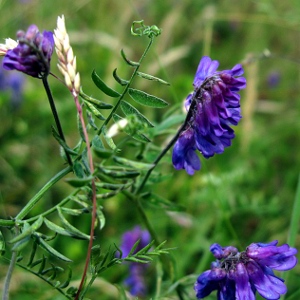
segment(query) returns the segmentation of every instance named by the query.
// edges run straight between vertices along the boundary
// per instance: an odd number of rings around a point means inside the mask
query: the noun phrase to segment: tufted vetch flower
[[[175,144],[173,151],[172,160],[176,170],[185,169],[189,175],[193,175],[195,171],[200,169],[200,162],[195,152],[197,150],[206,158],[212,157],[215,154],[223,153],[225,148],[231,145],[231,141],[234,137],[234,130],[230,127],[237,124],[241,118],[240,109],[240,96],[237,92],[246,87],[246,79],[242,77],[243,69],[240,64],[234,66],[231,70],[217,71],[219,65],[218,61],[213,60],[205,55],[200,62],[193,82],[194,92],[188,95],[185,101],[185,107],[188,112],[185,122],[178,139]]]
[[[44,31],[42,35],[37,26],[33,24],[28,28],[26,32],[20,30],[17,34],[18,42],[13,43],[14,41],[10,39],[6,39],[6,44],[0,44],[0,54],[4,55],[3,64],[3,68],[7,70],[17,70],[31,76],[40,78],[49,74],[50,70],[50,62],[54,47],[53,33],[49,31]]]
[[[197,299],[202,299],[210,294],[212,291],[217,290],[217,299],[222,300],[254,300],[256,292],[266,299],[271,300],[279,299],[281,295],[286,293],[287,289],[284,283],[284,280],[278,277],[274,274],[273,270],[284,271],[291,269],[297,264],[297,258],[295,257],[297,250],[286,244],[281,246],[277,246],[278,241],[276,240],[266,244],[260,243],[253,243],[243,252],[239,252],[236,248],[231,246],[227,247],[222,247],[218,244],[211,245],[210,250],[217,260],[211,264],[211,270],[207,270],[199,276],[194,286]]]

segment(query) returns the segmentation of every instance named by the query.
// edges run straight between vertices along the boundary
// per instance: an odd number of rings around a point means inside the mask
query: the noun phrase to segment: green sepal
[[[161,79],[157,77],[144,73],[138,71],[137,74],[139,77],[149,80],[153,81],[157,81],[158,82],[166,85],[170,85],[170,83],[168,83],[168,82]]]
[[[68,146],[64,140],[63,141],[59,134],[56,130],[55,127],[52,126],[52,133],[54,137],[66,152],[71,155],[78,155],[78,153],[73,150]]]
[[[85,100],[85,104],[88,110],[95,115],[98,119],[103,120],[107,119],[102,115],[97,107],[93,104],[86,101]]]
[[[61,235],[68,236],[72,237],[73,235],[65,229],[48,220],[49,219],[44,219],[44,222],[47,227],[51,230]]]
[[[134,107],[126,101],[122,100],[120,104],[120,106],[125,115],[128,116],[135,115],[142,124],[146,127],[154,127],[154,125],[141,113]]]
[[[90,238],[90,236],[80,231],[75,227],[68,222],[64,216],[61,209],[59,208],[57,208],[58,214],[64,228],[68,231],[75,237],[79,239],[89,240]]]
[[[111,97],[119,97],[120,95],[119,93],[106,85],[99,76],[94,69],[91,76],[93,81],[98,88],[107,95]]]
[[[146,143],[150,142],[151,140],[146,136],[142,133],[141,133],[137,130],[136,132],[132,133],[131,134],[131,130],[126,127],[123,130],[123,131],[134,139],[141,142]],[[116,114],[113,114],[113,119],[116,123],[117,122],[123,119],[122,117]]]
[[[128,59],[127,58],[125,54],[123,49],[121,49],[121,55],[124,60],[129,66],[136,67],[140,65],[140,64],[139,62],[135,62]]]
[[[9,243],[15,243],[29,236],[37,230],[43,224],[43,220],[44,220],[42,216],[41,216],[31,225],[28,224],[30,223],[24,222],[24,225],[22,233],[18,235],[9,241]]]
[[[133,100],[140,104],[151,107],[158,108],[163,108],[169,105],[168,104],[168,103],[162,99],[152,95],[146,93],[140,90],[129,88],[128,91],[129,94]]]
[[[90,184],[93,179],[93,176],[87,176],[89,177],[81,178],[69,178],[65,179],[66,182],[72,186],[77,188],[80,187],[86,186]]]
[[[114,69],[113,74],[114,79],[115,79],[120,85],[125,86],[130,82],[127,80],[125,80],[121,78],[117,75],[117,69],[118,68]]]
[[[148,170],[154,167],[155,166],[154,164],[150,164],[146,163],[138,162],[123,158],[115,156],[114,158],[113,158],[116,163],[117,161],[117,163],[125,166],[132,167],[139,170]]]
[[[56,250],[48,244],[41,238],[37,235],[34,235],[39,246],[45,250],[50,254],[59,259],[63,261],[70,262],[72,262],[72,260],[71,260]]]

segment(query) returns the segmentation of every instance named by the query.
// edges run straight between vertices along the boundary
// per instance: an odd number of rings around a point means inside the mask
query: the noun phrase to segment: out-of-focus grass
[[[198,274],[208,268],[212,257],[209,252],[209,245],[215,241],[223,245],[234,245],[243,248],[253,242],[267,242],[277,238],[280,244],[287,242],[300,164],[299,150],[300,145],[299,48],[300,3],[296,1],[200,1],[196,0],[182,1],[118,1],[114,0],[16,1],[0,1],[1,21],[1,38],[14,37],[16,31],[35,22],[41,29],[51,30],[56,27],[56,17],[64,13],[81,76],[84,90],[95,97],[102,97],[90,81],[90,74],[94,68],[111,86],[118,88],[112,77],[112,70],[117,67],[120,75],[125,78],[130,75],[130,70],[122,61],[119,53],[122,47],[132,60],[139,58],[148,41],[130,36],[130,27],[133,20],[145,19],[145,24],[155,24],[163,29],[162,36],[158,37],[141,70],[170,80],[171,88],[136,79],[135,85],[170,102],[172,106],[181,107],[181,102],[192,89],[192,82],[200,57],[205,54],[220,61],[221,69],[230,68],[237,63],[243,62],[248,83],[248,89],[242,93],[242,107],[243,119],[237,129],[233,145],[222,154],[207,160],[202,159],[202,170],[191,178],[183,171],[174,171],[169,154],[157,169],[164,175],[172,175],[164,181],[153,187],[153,191],[186,208],[179,212],[167,212],[143,202],[150,219],[162,240],[167,240],[168,247],[178,247],[173,252],[178,278],[193,273]],[[42,84],[37,79],[27,78],[24,100],[19,110],[11,110],[8,96],[0,95],[1,139],[0,160],[1,217],[15,216],[20,209],[48,179],[63,167],[57,144],[50,134],[53,121]],[[106,227],[99,235],[99,241],[104,249],[111,243],[118,243],[122,233],[140,221],[134,208],[129,207],[126,199],[122,196],[105,201],[103,205],[107,221]],[[16,284],[12,286],[12,299],[63,299],[46,286],[17,268],[13,276]],[[67,91],[52,78],[52,88],[69,144],[74,146],[77,140],[75,106]],[[86,246],[84,242],[72,243],[68,240],[58,239],[56,246],[64,253],[83,263]],[[51,191],[35,211],[43,211],[69,192],[69,188],[62,182]],[[90,299],[102,292],[110,299],[116,294],[115,288],[99,279],[93,288]],[[290,272],[287,297],[298,290],[299,266]],[[112,270],[102,275],[113,283],[121,283],[126,273],[125,266],[121,273]],[[143,112],[157,123],[164,118],[162,114],[149,110]],[[273,74],[280,76],[277,86],[268,85],[268,79]],[[83,267],[80,263],[74,273],[79,278]],[[80,227],[88,231],[89,222],[85,219]],[[52,71],[57,74],[55,57],[52,62]],[[7,268],[4,264],[0,271],[2,279]],[[262,58],[266,49],[270,50],[271,56]],[[299,248],[299,234],[295,239],[295,246]],[[193,297],[192,285],[189,291]]]

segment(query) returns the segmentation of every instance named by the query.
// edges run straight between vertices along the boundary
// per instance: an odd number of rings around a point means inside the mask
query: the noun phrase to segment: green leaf
[[[99,226],[100,230],[103,229],[104,225],[105,227],[106,220],[101,207],[99,206],[97,206],[97,219],[99,223]]]
[[[73,236],[72,234],[63,228],[50,221],[46,219],[44,219],[44,222],[47,227],[51,230],[61,235],[68,236]]]
[[[123,100],[122,100],[120,104],[120,106],[125,115],[128,116],[135,115],[142,124],[144,124],[145,127],[154,127],[154,126],[144,115],[140,113],[137,109],[127,102]]]
[[[89,240],[90,238],[90,236],[80,231],[75,227],[68,222],[64,216],[60,208],[57,208],[58,214],[64,228],[72,234],[73,236],[79,238],[77,239],[82,239]]]
[[[123,170],[125,169],[119,170],[115,169],[111,170],[112,169],[103,168],[101,165],[100,167],[99,165],[98,170],[104,174],[117,179],[131,178],[135,178],[140,175],[140,172],[139,172],[135,170]]]
[[[95,115],[98,119],[103,120],[107,119],[101,114],[101,113],[97,107],[91,103],[85,101],[85,105],[86,104],[88,110]]]
[[[83,142],[84,141],[86,144],[86,140],[84,132],[82,123],[80,118],[80,114],[78,112],[77,114],[77,125],[80,136]]]
[[[85,94],[81,91],[80,94],[81,97],[83,98],[84,102],[88,102],[92,104],[98,108],[99,109],[109,109],[113,108],[113,105],[109,104],[94,98],[89,96]]]
[[[15,243],[13,247],[12,246],[12,251],[14,251],[18,252],[25,248],[29,243],[31,238],[31,236],[26,236],[26,237],[19,241]]]
[[[40,247],[47,251],[50,254],[59,259],[63,261],[70,262],[72,262],[72,260],[71,260],[56,250],[48,244],[41,238],[39,236],[35,235],[35,236]]]
[[[140,64],[139,62],[135,62],[128,59],[127,58],[125,54],[123,49],[121,49],[121,55],[124,60],[129,66],[136,67],[140,65]]]
[[[22,233],[18,235],[14,238],[9,241],[9,243],[15,243],[22,240],[28,236],[29,236],[37,230],[43,223],[43,217],[40,216],[32,225],[30,225],[26,222],[24,222],[24,225]]]
[[[144,73],[138,71],[137,74],[139,77],[149,80],[153,81],[157,81],[158,82],[166,85],[170,85],[170,83],[168,83],[168,82],[161,79],[157,77]]]
[[[60,136],[59,134],[53,126],[52,127],[52,133],[54,137],[62,147],[65,151],[71,155],[78,155],[78,153],[72,150]]]
[[[2,233],[0,230],[0,256],[4,255],[5,253],[5,244],[6,246],[5,241]]]
[[[123,86],[125,86],[130,82],[127,80],[125,80],[121,78],[117,75],[117,69],[118,68],[114,69],[113,74],[113,76],[118,83]]]
[[[146,197],[148,198],[150,195],[150,199],[147,199],[147,203],[155,205],[156,207],[160,207],[165,209],[168,211],[182,211],[185,209],[184,206],[179,205],[168,200],[154,193],[152,193]]]
[[[111,149],[115,151],[118,151],[117,147],[114,142],[112,138],[108,136],[107,135],[107,128],[108,127],[104,126],[102,128],[103,135],[106,142]]]
[[[129,87],[128,92],[132,99],[136,101],[138,103],[146,106],[158,108],[162,108],[168,106],[168,103],[162,99],[146,93],[140,90],[130,88]]]
[[[120,95],[119,93],[106,85],[99,76],[96,72],[97,71],[93,70],[92,75],[92,77],[91,75],[93,81],[98,88],[107,95],[111,97],[119,97]]]
[[[82,162],[76,161],[75,161],[73,165],[73,170],[75,174],[78,178],[84,178],[85,176],[84,168],[83,167],[81,163]]]
[[[127,166],[132,167],[139,170],[148,170],[154,167],[155,166],[154,164],[150,164],[146,163],[138,162],[115,156],[114,158],[113,158],[115,162],[119,163],[119,164]]]
[[[69,265],[68,267],[69,271],[67,280],[60,285],[59,288],[63,289],[64,288],[65,288],[69,285],[72,278],[72,269]]]
[[[93,179],[93,176],[87,176],[89,177],[81,178],[68,178],[64,180],[69,184],[74,187],[81,187],[89,185]]]
[[[61,210],[65,213],[70,214],[68,215],[79,216],[88,211],[86,208],[82,209],[73,209],[65,207],[61,207]]]
[[[141,142],[146,143],[150,142],[151,140],[146,136],[138,131],[138,130],[134,133],[130,132],[132,131],[126,127],[123,130],[123,131],[134,139]],[[113,114],[113,119],[116,123],[117,122],[123,119],[123,118],[116,114]]]
[[[164,133],[165,130],[175,125],[182,124],[184,121],[186,117],[186,115],[182,114],[180,115],[173,115],[165,119],[159,124],[155,126],[152,130],[154,134],[154,135],[158,135]]]
[[[92,144],[92,148],[95,153],[98,157],[106,159],[110,157],[111,157],[114,152],[105,148],[99,136],[97,135],[93,137]]]
[[[115,191],[116,190],[122,190],[127,188],[131,186],[132,186],[133,182],[134,181],[130,181],[130,182],[123,184],[110,183],[100,182],[96,182],[96,187],[106,189]]]

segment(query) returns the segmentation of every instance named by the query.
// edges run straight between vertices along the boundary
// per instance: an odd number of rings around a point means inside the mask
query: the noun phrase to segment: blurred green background
[[[287,242],[299,173],[300,159],[300,87],[300,2],[296,0],[283,1],[275,0],[237,1],[166,0],[162,1],[140,0],[62,0],[0,0],[0,17],[1,38],[14,37],[19,28],[25,30],[31,24],[37,24],[40,30],[54,30],[57,17],[64,14],[73,49],[76,56],[84,92],[109,102],[91,82],[90,75],[93,69],[112,87],[119,89],[112,76],[112,71],[118,67],[118,74],[124,78],[130,76],[132,70],[125,65],[120,55],[120,49],[124,49],[130,59],[138,60],[147,44],[147,39],[130,36],[130,27],[133,21],[143,19],[146,25],[156,25],[162,29],[162,35],[157,38],[141,69],[142,72],[161,77],[171,83],[169,87],[141,80],[135,80],[135,86],[168,101],[171,108],[180,112],[183,99],[192,91],[192,83],[201,55],[208,55],[220,62],[220,69],[227,69],[238,63],[243,63],[248,87],[242,93],[241,101],[243,118],[237,128],[233,145],[222,154],[208,160],[202,159],[202,170],[191,177],[183,171],[175,171],[172,166],[170,152],[157,168],[167,179],[153,187],[153,191],[165,198],[183,207],[182,211],[172,212],[144,203],[146,211],[161,240],[167,240],[167,247],[178,247],[172,252],[176,265],[177,279],[190,274],[199,274],[208,268],[213,258],[209,251],[210,244],[233,245],[243,249],[252,242],[268,242],[277,238],[280,244]],[[42,83],[37,79],[25,77],[23,100],[18,104],[12,103],[9,90],[0,93],[0,218],[14,217],[26,202],[53,176],[64,167],[59,152],[59,148],[51,133],[51,126],[54,122]],[[119,244],[122,233],[140,222],[137,212],[122,195],[103,202],[107,225],[98,235],[97,240],[105,250],[112,243]],[[13,275],[11,299],[64,299],[44,283],[16,268]],[[78,137],[75,106],[67,90],[53,78],[49,80],[69,145],[75,146]],[[103,293],[103,299],[118,299],[116,288],[107,282],[120,284],[126,276],[126,267],[111,269],[97,280],[89,298],[99,300],[99,293]],[[87,246],[86,242],[63,239],[58,239],[54,245],[64,254],[74,259],[75,267],[74,277],[80,279]],[[49,192],[33,213],[38,213],[50,207],[68,194],[72,189],[62,181]],[[289,275],[287,299],[298,299],[300,267],[296,267]],[[147,110],[145,114],[157,124],[163,119],[165,111]],[[82,231],[89,232],[89,220],[78,220],[72,220]],[[8,266],[4,263],[0,269],[0,288]],[[155,273],[154,268],[149,273],[149,290],[154,289],[154,283],[151,278]],[[52,72],[59,75],[56,66],[57,60],[55,55],[52,61]],[[193,288],[190,284],[190,298],[194,298]],[[206,299],[216,299],[215,293]],[[295,247],[299,247],[300,241],[298,237]],[[164,143],[162,138],[155,143]],[[175,295],[167,299],[177,299]]]

